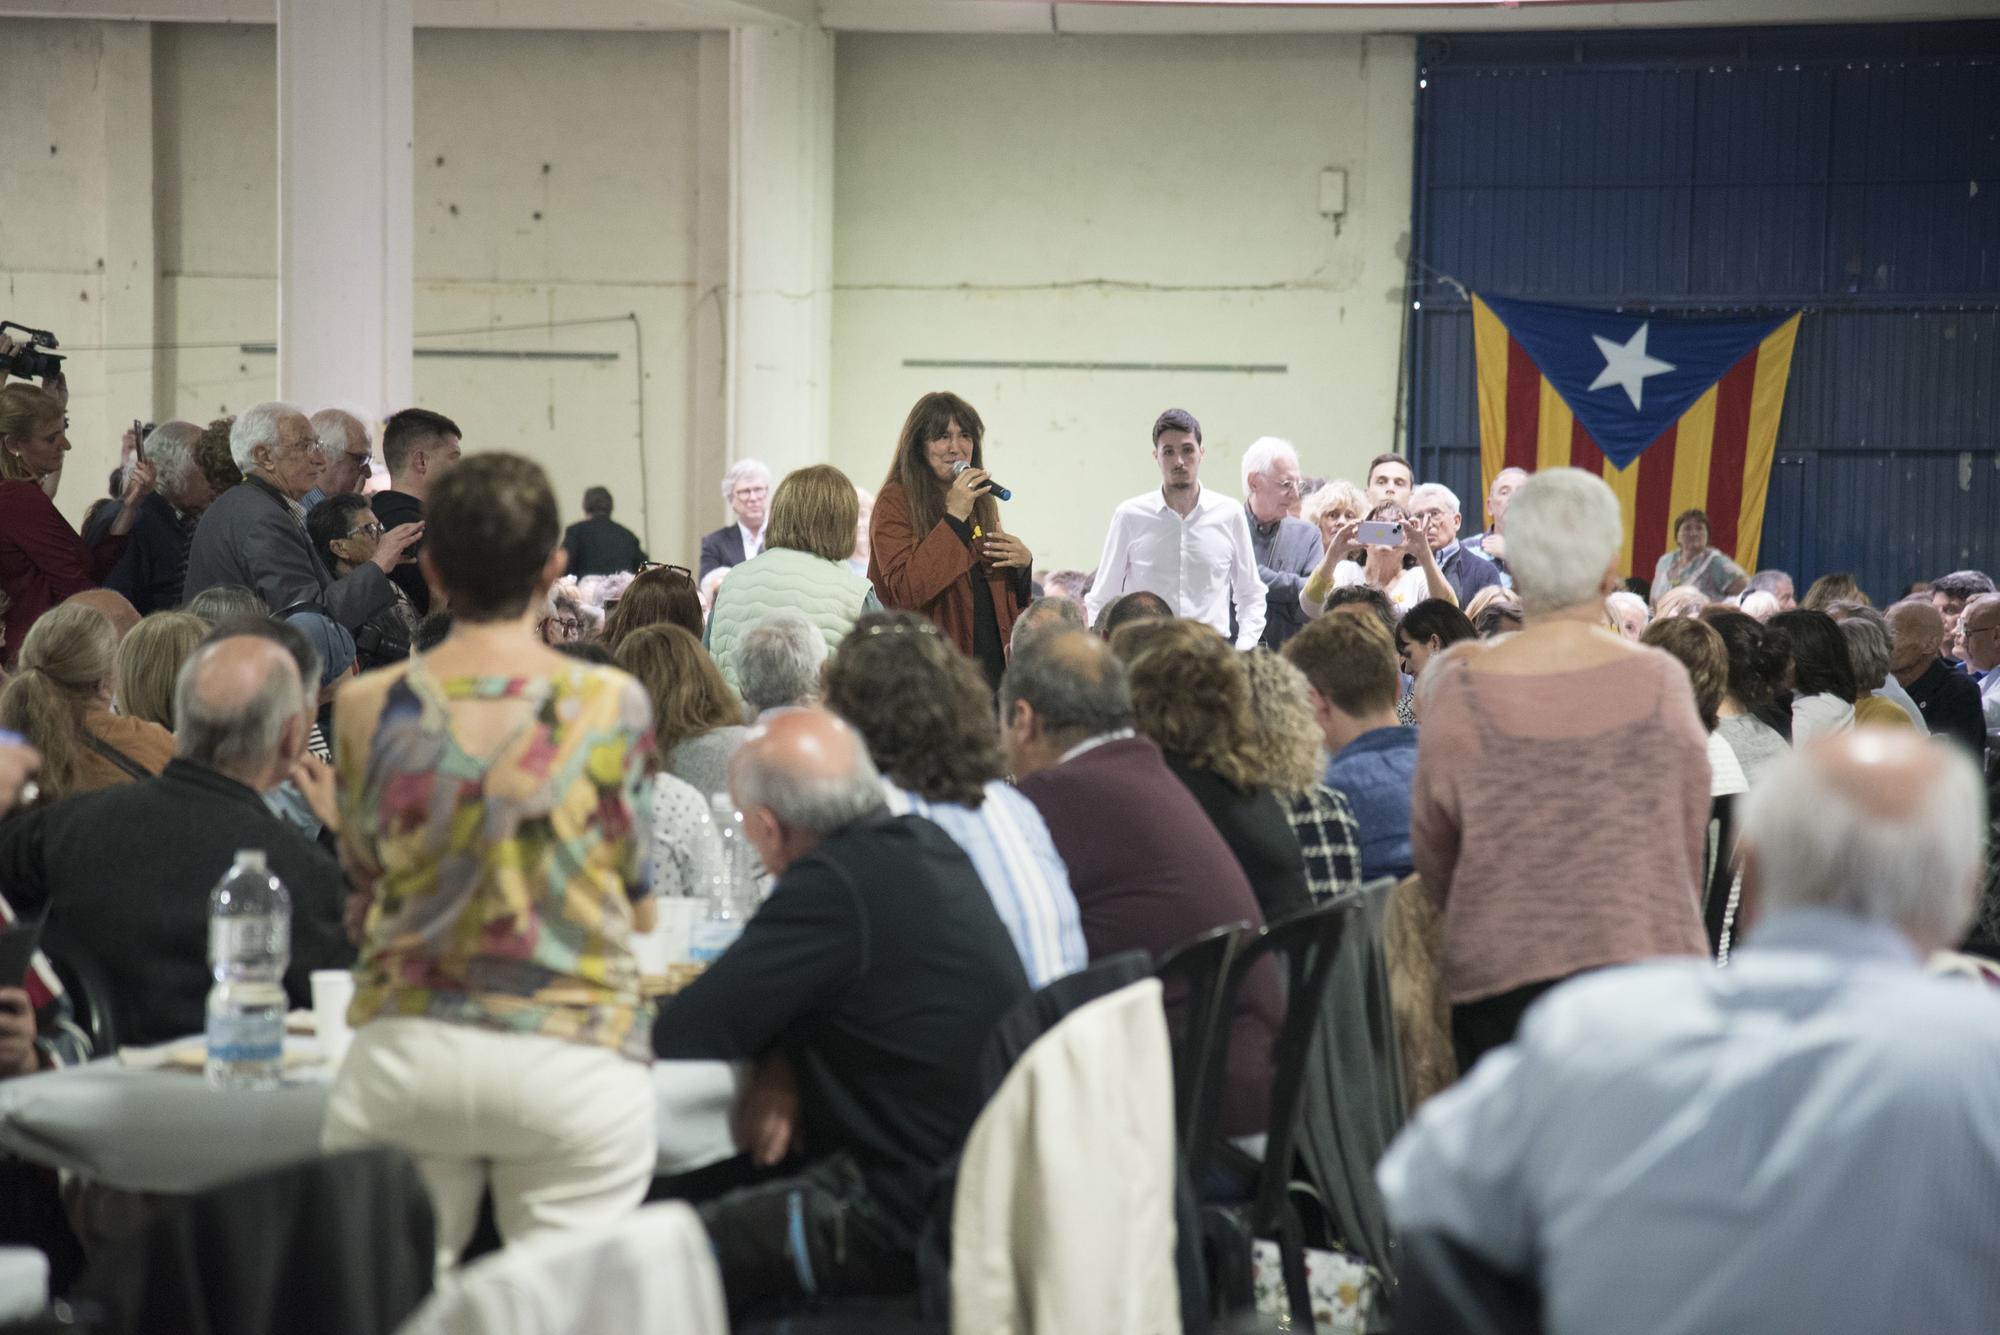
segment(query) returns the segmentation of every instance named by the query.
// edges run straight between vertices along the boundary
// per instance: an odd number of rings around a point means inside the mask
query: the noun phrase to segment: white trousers
[[[482,1193],[491,1186],[499,1234],[509,1243],[540,1233],[594,1226],[616,1219],[640,1205],[653,1175],[657,1151],[654,1092],[647,1067],[609,1050],[531,1034],[512,1034],[424,1018],[390,1018],[371,1021],[358,1030],[334,1083],[321,1142],[328,1152],[383,1143],[411,1153],[434,1202],[439,1272],[455,1264],[475,1229]]]

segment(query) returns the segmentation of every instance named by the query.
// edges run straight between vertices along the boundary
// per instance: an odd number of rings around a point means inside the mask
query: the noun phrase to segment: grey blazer
[[[394,602],[393,586],[377,565],[365,564],[336,580],[315,553],[302,527],[293,519],[281,493],[261,479],[252,477],[221,495],[202,516],[193,535],[182,598],[189,599],[210,587],[234,584],[253,589],[273,614],[314,605],[351,631]]]

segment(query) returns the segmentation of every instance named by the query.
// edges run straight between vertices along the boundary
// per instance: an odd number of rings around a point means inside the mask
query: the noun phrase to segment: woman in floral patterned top
[[[504,1239],[604,1222],[638,1205],[651,1178],[656,1145],[648,1050],[651,1010],[641,999],[631,937],[651,925],[654,906],[645,878],[647,796],[652,775],[651,711],[645,692],[625,673],[567,659],[539,643],[533,621],[564,563],[556,504],[541,468],[513,455],[482,455],[459,464],[430,491],[424,574],[449,595],[454,630],[436,649],[352,682],[337,698],[335,728],[343,860],[358,892],[350,921],[366,912],[350,1018],[358,1033],[335,1083],[323,1138],[328,1149],[386,1142],[412,1153],[434,1198],[440,1268],[452,1264],[472,1233],[481,1196],[490,1188]]]

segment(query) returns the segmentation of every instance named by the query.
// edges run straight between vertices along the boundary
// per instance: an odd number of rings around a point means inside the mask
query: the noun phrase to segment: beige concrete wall
[[[1308,471],[1357,475],[1368,457],[1392,444],[1411,186],[1413,50],[1409,40],[1333,36],[1221,38],[916,37],[843,35],[837,39],[833,460],[872,486],[883,477],[902,417],[921,392],[946,387],[967,396],[988,422],[990,467],[1018,493],[1007,514],[1045,565],[1094,565],[1113,505],[1159,482],[1149,455],[1151,421],[1163,407],[1184,406],[1204,422],[1210,485],[1240,495],[1238,456],[1257,435],[1280,434],[1298,443]],[[923,359],[1283,366],[1282,373],[910,368]],[[1347,214],[1336,224],[1318,211],[1323,168],[1347,171]]]

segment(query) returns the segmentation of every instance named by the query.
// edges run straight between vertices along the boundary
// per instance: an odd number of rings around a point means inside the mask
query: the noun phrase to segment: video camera
[[[25,336],[25,345],[9,355],[0,355],[0,380],[9,374],[29,379],[61,377],[63,356],[46,350],[60,347],[59,340],[50,332],[32,329],[11,321],[0,321],[0,336],[12,329]]]

